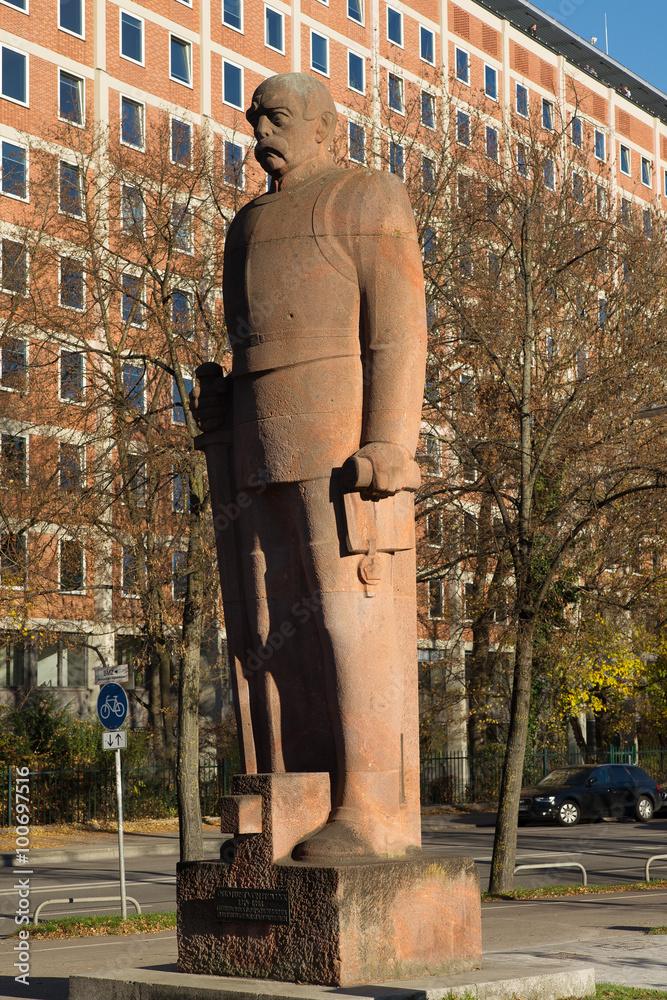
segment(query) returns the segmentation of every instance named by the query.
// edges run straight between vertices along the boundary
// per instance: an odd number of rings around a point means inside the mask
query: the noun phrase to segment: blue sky
[[[661,90],[667,93],[667,60],[665,56],[665,41],[667,37],[667,2],[663,0],[531,0],[534,6],[547,13],[569,29],[588,40],[593,36],[597,36],[597,45],[603,52],[605,43],[604,16],[606,11],[608,25],[609,55]]]

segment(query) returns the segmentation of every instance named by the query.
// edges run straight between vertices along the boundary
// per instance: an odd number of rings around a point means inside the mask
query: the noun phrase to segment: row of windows
[[[59,538],[58,543],[58,590],[64,594],[84,594],[86,589],[86,555],[83,543],[74,538]],[[27,581],[27,536],[25,532],[12,533],[0,536],[0,585],[11,588],[23,588]],[[121,561],[121,588],[124,596],[136,596],[138,582],[136,552],[131,547],[123,547]],[[67,652],[72,656],[75,676],[81,676],[79,683],[83,683],[81,666],[83,661],[78,659],[85,650],[65,650],[64,664],[57,662],[57,658],[63,658],[63,650],[56,645],[46,647],[46,673],[55,677],[63,665],[67,666]],[[187,590],[187,553],[174,551],[171,558],[172,570],[172,595],[175,600],[184,600]],[[54,682],[40,677],[40,672],[38,667],[38,684],[49,684]],[[13,685],[5,676],[6,684]],[[69,685],[77,683],[70,678]],[[13,683],[22,684],[20,680]]]
[[[88,683],[87,674],[87,650],[86,645],[91,637],[70,632],[61,637],[47,633],[26,641],[5,641],[0,651],[0,687],[20,687],[28,684],[28,663],[32,661],[37,686],[64,687],[86,687]]]
[[[348,124],[348,155],[350,160],[363,165],[367,161],[366,132],[364,126],[351,121]],[[402,144],[390,141],[388,145],[388,161],[389,171],[404,179],[405,175],[406,159],[405,149]],[[437,167],[434,160],[422,154],[421,161],[421,185],[423,191],[430,192],[435,190]]]

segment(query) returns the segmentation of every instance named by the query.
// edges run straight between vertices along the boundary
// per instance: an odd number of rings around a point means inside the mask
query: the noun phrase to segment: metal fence
[[[63,771],[52,768],[38,767],[30,771],[30,823],[36,826],[55,824],[85,823],[94,820],[105,822],[116,819],[115,771],[112,767],[101,770],[83,769]],[[124,819],[133,820],[166,818],[177,815],[176,771],[173,765],[148,764],[140,767],[123,769],[122,780]],[[231,769],[229,760],[225,758],[216,761],[201,763],[199,769],[200,800],[202,815],[219,815],[221,796],[229,793]],[[15,768],[7,767],[0,775],[0,826],[11,826],[14,816],[13,794],[17,778]]]
[[[421,800],[424,805],[491,802],[498,801],[505,748],[500,746],[496,750],[474,755],[444,753],[421,757]],[[639,749],[634,745],[627,749],[612,747],[597,751],[593,763],[637,763],[660,783],[667,783],[667,748]],[[581,754],[543,749],[526,755],[524,763],[523,785],[533,785],[551,771],[560,766],[582,763]]]

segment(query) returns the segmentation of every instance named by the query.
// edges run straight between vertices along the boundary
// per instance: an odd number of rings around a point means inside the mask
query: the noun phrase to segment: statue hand
[[[215,364],[209,363],[200,366],[195,373],[196,377],[195,385],[189,395],[190,409],[198,426],[202,432],[209,432],[221,429],[226,425],[228,413],[229,384],[228,379],[224,376],[222,368]]]
[[[413,475],[414,463],[412,457],[403,446],[384,442],[366,444],[351,456],[351,460],[361,460],[364,464],[369,462],[372,469],[372,477],[370,483],[365,482],[359,484],[364,495],[372,499],[379,499],[393,495],[409,486]]]

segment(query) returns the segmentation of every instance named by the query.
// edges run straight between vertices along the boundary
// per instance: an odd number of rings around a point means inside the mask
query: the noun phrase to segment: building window
[[[27,481],[27,440],[24,436],[2,433],[0,437],[0,443],[2,458],[2,485],[25,485]]]
[[[603,184],[596,184],[596,210],[599,215],[603,217],[607,217],[607,191]]]
[[[224,179],[226,184],[236,187],[238,189],[243,189],[244,185],[244,147],[229,141],[225,141],[224,146]]]
[[[365,61],[363,57],[351,51],[348,51],[348,88],[362,94],[365,93]]]
[[[144,20],[121,10],[120,15],[120,52],[121,56],[140,65],[144,65]]]
[[[428,227],[426,227],[424,231],[423,240],[423,257],[424,261],[428,261],[432,260],[436,250],[437,244],[436,235],[434,230]]]
[[[464,583],[463,604],[463,616],[465,622],[470,623],[473,621],[475,613],[474,586],[472,583]]]
[[[580,380],[586,377],[588,369],[588,359],[586,350],[581,349],[577,351],[576,358],[576,376],[578,380]]]
[[[26,536],[24,532],[4,534],[0,537],[0,582],[3,586],[12,587],[23,587],[26,581],[27,573],[27,553]]]
[[[265,45],[270,48],[284,55],[284,15],[269,7],[265,7]]]
[[[27,252],[25,246],[15,241],[2,239],[2,286],[5,291],[15,292],[25,294],[27,290],[28,269],[27,264]]]
[[[17,9],[23,12],[27,12],[27,0],[0,0],[0,2]]]
[[[187,565],[187,553],[183,552],[174,552],[172,555],[172,592],[174,600],[184,600],[187,594],[187,575],[185,572]]]
[[[460,110],[457,113],[456,123],[457,127],[457,142],[462,145],[469,146],[471,140],[470,119],[470,115]]]
[[[14,143],[3,140],[1,146],[2,159],[1,166],[0,183],[3,194],[24,200],[27,198],[27,153],[25,148]]]
[[[524,85],[517,83],[516,86],[516,112],[523,117],[528,117],[528,111],[529,107],[528,100],[528,89]]]
[[[442,468],[442,450],[440,438],[433,434],[426,434],[424,438],[424,455],[427,461],[426,468],[427,473],[431,475],[440,475]]]
[[[389,106],[391,110],[398,112],[402,114],[404,110],[403,83],[403,79],[395,74],[389,72],[388,77],[388,94]]]
[[[435,161],[423,155],[421,163],[422,167],[422,191],[429,193],[434,193],[436,186],[436,166]]]
[[[431,512],[426,515],[425,535],[427,544],[431,547],[441,548],[444,543],[443,517],[441,512]]]
[[[497,70],[485,64],[485,92],[486,96],[496,101],[498,98],[498,75]]]
[[[652,235],[652,217],[650,209],[644,209],[642,215],[642,224],[644,236],[648,239],[651,239]]]
[[[421,92],[421,124],[430,129],[435,129],[435,96],[423,90]]]
[[[598,298],[598,325],[601,329],[605,325],[607,318],[608,310],[607,301],[603,298]]]
[[[139,238],[143,238],[144,232],[144,226],[145,208],[142,193],[138,188],[122,184],[121,193],[121,229]]]
[[[172,324],[175,334],[183,337],[187,339],[192,335],[194,317],[191,293],[180,289],[176,289],[172,292],[171,301],[171,314]]]
[[[542,127],[552,132],[554,128],[554,107],[553,103],[543,98],[542,103]]]
[[[172,424],[179,425],[185,426],[186,422],[185,410],[179,389],[175,379],[172,385]],[[186,395],[189,395],[193,387],[193,378],[184,378]]]
[[[66,307],[81,310],[84,306],[84,270],[81,262],[73,258],[60,257],[60,305]]]
[[[59,637],[47,634],[40,638],[37,654],[37,686],[62,687],[87,687],[87,662],[86,635],[66,634]]]
[[[82,125],[84,121],[84,80],[60,69],[59,74],[59,117],[73,124]]]
[[[84,19],[83,0],[59,0],[59,28],[72,34],[83,37],[84,31]]]
[[[630,176],[631,174],[631,153],[630,148],[620,143],[620,169],[623,174]]]
[[[621,198],[621,221],[625,228],[630,228],[632,221],[632,206],[630,201],[625,198]]]
[[[137,585],[138,579],[136,553],[134,549],[127,547],[123,547],[122,552],[121,575],[121,583],[122,591],[125,596],[134,596],[137,592]]]
[[[599,160],[605,161],[606,157],[606,138],[604,132],[596,129],[594,134],[595,152],[595,157]]]
[[[311,68],[325,76],[329,76],[329,39],[311,30]]]
[[[192,143],[192,126],[188,123],[172,118],[171,123],[171,159],[173,163],[183,166],[189,166],[191,161]]]
[[[421,60],[431,65],[435,65],[435,37],[432,31],[420,25],[420,56]]]
[[[584,177],[578,172],[573,170],[572,177],[572,190],[574,199],[578,204],[583,204],[584,198]]]
[[[5,337],[2,342],[1,352],[0,383],[4,389],[9,389],[15,391],[24,391],[27,387],[27,376],[28,372],[27,363],[27,341],[17,338]]]
[[[28,104],[28,58],[26,54],[4,45],[0,49],[1,68],[0,77],[1,96],[10,101],[24,105]]]
[[[148,475],[147,464],[141,455],[131,454],[127,454],[124,475],[125,488],[127,493],[132,499],[136,507],[141,508],[146,506],[148,481]]]
[[[83,212],[81,173],[77,166],[60,161],[60,193],[59,205],[62,212],[75,216],[80,217]]]
[[[555,168],[554,159],[548,158],[544,160],[543,171],[544,184],[547,189],[551,190],[555,190]]]
[[[243,71],[241,67],[223,59],[223,102],[238,109],[243,109]]]
[[[583,127],[582,120],[576,117],[572,119],[571,126],[571,140],[573,145],[577,148],[581,149],[583,146]]]
[[[68,442],[61,442],[59,446],[59,484],[61,489],[67,492],[76,492],[82,489],[83,481],[83,448]]]
[[[445,589],[444,582],[440,580],[430,580],[428,583],[428,618],[437,620],[443,618],[445,614]]]
[[[137,365],[126,363],[123,368],[122,376],[126,402],[129,407],[140,413],[145,413],[145,369]]]
[[[347,0],[347,17],[352,20],[360,24],[363,24],[363,0]]]
[[[222,11],[222,17],[223,23],[237,31],[242,32],[242,0],[223,0]]]
[[[403,17],[402,13],[387,6],[387,37],[389,41],[403,48]]]
[[[641,157],[641,178],[643,186],[652,187],[652,161],[645,157]]]
[[[189,87],[192,87],[192,47],[190,43],[170,34],[170,79]]]
[[[122,292],[121,311],[122,321],[136,327],[143,326],[144,318],[143,304],[141,298],[141,279],[132,275],[124,274],[122,277]]]
[[[25,647],[23,642],[15,642],[5,639],[4,645],[0,647],[0,687],[19,687],[24,685],[25,681],[24,663],[25,653]]]
[[[492,160],[497,161],[498,157],[498,131],[490,126],[486,126],[485,135],[485,142],[486,156]]]
[[[62,350],[60,356],[60,397],[61,401],[80,403],[84,398],[84,355],[78,352]]]
[[[470,84],[470,57],[468,52],[460,48],[456,47],[455,52],[455,70],[457,80],[468,85]]]
[[[174,513],[183,513],[190,510],[190,493],[188,477],[186,473],[177,471],[174,468],[172,483],[172,509]]]
[[[390,172],[403,179],[404,175],[404,147],[392,141],[389,144],[389,168]]]
[[[139,149],[143,149],[144,141],[144,105],[125,97],[121,97],[121,140],[124,144]]]
[[[172,204],[171,215],[172,239],[174,248],[182,252],[188,253],[192,253],[192,236],[191,213],[187,206],[175,202]]]
[[[520,142],[517,146],[517,173],[523,177],[528,177],[528,166],[527,151],[525,145]]]
[[[365,154],[365,129],[360,125],[353,122],[349,122],[349,152],[348,150],[349,159],[360,164],[364,164],[366,159]]]

